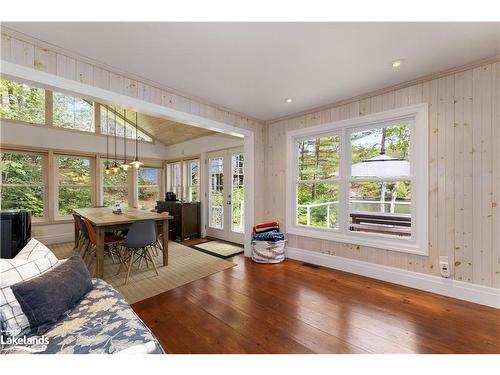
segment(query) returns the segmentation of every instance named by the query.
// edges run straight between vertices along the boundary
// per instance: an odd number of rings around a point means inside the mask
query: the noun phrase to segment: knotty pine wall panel
[[[285,224],[286,131],[421,103],[429,104],[429,256],[421,256],[292,235],[288,236],[290,246],[399,268],[439,276],[438,259],[440,255],[448,255],[454,279],[500,288],[500,150],[500,62],[495,62],[359,100],[268,124],[266,163],[266,196],[265,215],[267,219],[276,219]]]

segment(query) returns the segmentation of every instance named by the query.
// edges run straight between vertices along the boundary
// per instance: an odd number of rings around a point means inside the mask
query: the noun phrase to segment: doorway
[[[207,153],[207,174],[208,178],[207,189],[207,198],[206,202],[208,215],[207,226],[207,236],[223,240],[240,244],[244,244],[245,222],[245,191],[244,154],[243,147],[233,148]]]

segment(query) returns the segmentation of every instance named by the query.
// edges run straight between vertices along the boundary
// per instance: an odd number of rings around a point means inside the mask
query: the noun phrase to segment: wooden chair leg
[[[131,252],[129,259],[130,259],[129,262],[126,276],[124,285],[125,284],[126,285],[128,281],[132,266],[133,260],[133,258],[134,252]]]
[[[113,253],[112,246],[114,245],[109,245],[107,248],[107,252],[109,255],[111,259],[113,264],[115,263],[115,259]]]
[[[149,263],[148,259],[146,255],[147,249],[147,247],[143,249],[142,256],[143,257],[146,264],[146,268],[149,268]]]
[[[152,264],[157,276],[159,275],[156,265],[152,257],[152,254],[151,249],[147,248],[147,254],[146,254],[149,258]]]
[[[130,251],[126,250],[124,250],[129,252],[127,253],[125,253],[125,251],[121,257],[121,261],[120,262],[119,268],[116,274],[117,275],[121,272],[122,266],[127,266],[128,256],[130,255]]]

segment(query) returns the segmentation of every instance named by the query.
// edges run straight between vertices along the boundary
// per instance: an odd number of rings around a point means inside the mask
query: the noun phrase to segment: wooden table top
[[[153,212],[132,208],[122,208],[122,214],[114,214],[112,208],[108,207],[100,207],[98,208],[90,208],[74,209],[73,212],[83,217],[96,226],[103,226],[125,224],[133,223],[133,222],[141,220],[154,220],[156,221],[173,219],[173,216],[166,216]]]

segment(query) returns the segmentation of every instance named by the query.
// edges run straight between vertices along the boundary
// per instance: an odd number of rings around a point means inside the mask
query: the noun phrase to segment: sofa
[[[117,290],[103,280],[92,278],[92,289],[70,309],[64,313],[54,325],[42,335],[38,335],[26,325],[22,312],[10,291],[9,282],[16,281],[15,277],[20,277],[24,281],[39,276],[65,261],[59,260],[42,244],[33,239],[27,244],[27,250],[21,252],[12,260],[0,259],[1,270],[0,317],[2,332],[2,344],[0,353],[5,354],[19,353],[58,354],[79,354],[152,353],[163,354],[163,349],[148,327],[144,324]]]

